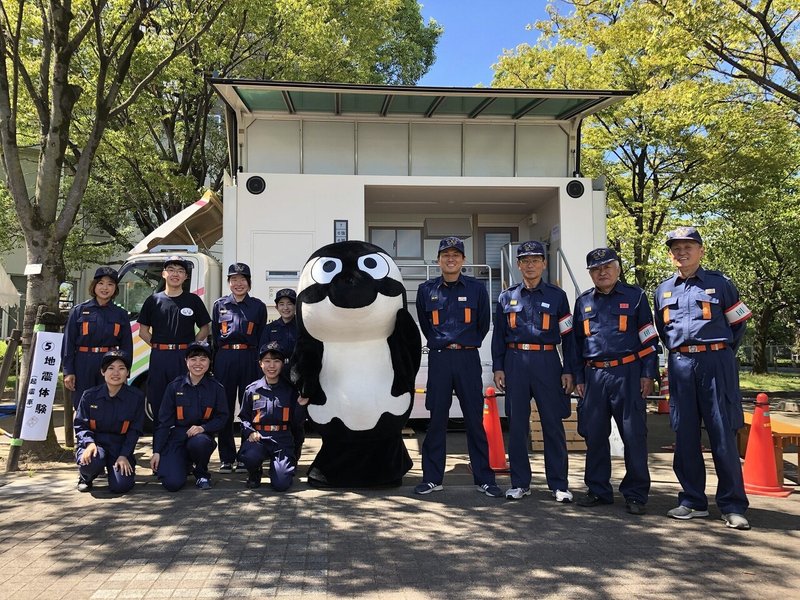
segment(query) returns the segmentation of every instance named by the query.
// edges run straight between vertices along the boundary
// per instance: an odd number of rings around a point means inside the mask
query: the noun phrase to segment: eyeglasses
[[[544,261],[543,257],[536,256],[532,257],[524,257],[519,259],[519,263],[527,265],[538,264],[545,262]]]
[[[165,271],[170,274],[182,274],[182,275],[186,274],[186,270],[182,268],[178,267],[169,267],[165,269]]]

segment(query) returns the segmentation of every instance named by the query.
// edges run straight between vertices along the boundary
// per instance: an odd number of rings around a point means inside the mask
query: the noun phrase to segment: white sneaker
[[[505,495],[506,499],[512,499],[517,500],[522,498],[531,494],[530,488],[521,488],[517,487],[506,490]]]
[[[568,490],[554,490],[552,493],[556,501],[562,503],[571,503],[573,499],[573,494]]]

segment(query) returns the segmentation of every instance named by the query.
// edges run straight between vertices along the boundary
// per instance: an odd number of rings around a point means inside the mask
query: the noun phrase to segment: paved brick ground
[[[463,433],[450,433],[446,490],[418,499],[410,491],[419,478],[419,435],[406,440],[416,466],[401,488],[386,490],[319,491],[300,481],[285,495],[268,489],[245,490],[242,475],[214,475],[214,489],[203,493],[190,486],[175,495],[164,491],[147,470],[140,470],[135,490],[124,497],[113,497],[99,484],[90,495],[75,492],[76,469],[68,468],[0,476],[0,598],[19,600],[38,598],[258,598],[278,596],[312,598],[375,597],[395,599],[516,597],[607,598],[795,598],[800,572],[800,493],[785,500],[751,496],[751,532],[727,530],[712,504],[711,517],[682,523],[663,516],[674,505],[678,487],[671,469],[671,455],[659,446],[669,436],[663,415],[650,418],[653,488],[647,516],[628,516],[622,502],[592,510],[556,504],[544,489],[542,455],[532,455],[534,494],[516,503],[475,493],[467,466]],[[583,454],[570,456],[572,490],[582,491]],[[307,465],[319,441],[309,438],[303,462]],[[141,455],[150,457],[147,442],[140,444]],[[623,474],[621,461],[615,461],[615,477]],[[709,473],[709,489],[712,494],[716,481]],[[500,487],[508,485],[508,476],[499,476]],[[790,464],[787,475],[797,478]]]

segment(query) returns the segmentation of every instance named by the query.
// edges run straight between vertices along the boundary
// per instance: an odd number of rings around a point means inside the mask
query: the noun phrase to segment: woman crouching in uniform
[[[144,415],[144,394],[136,388],[127,385],[131,363],[130,355],[118,349],[103,354],[99,369],[105,382],[85,391],[79,400],[74,421],[74,430],[77,440],[76,461],[79,467],[79,481],[77,489],[83,493],[92,490],[94,480],[106,469],[110,492],[123,493],[130,491],[134,487],[135,465],[134,451],[137,442],[143,431]]]
[[[159,422],[153,437],[153,452],[150,463],[152,469],[166,489],[173,492],[181,489],[186,483],[187,470],[191,469],[195,477],[197,488],[203,490],[211,489],[208,466],[211,455],[217,445],[213,436],[223,429],[228,417],[228,409],[224,388],[209,372],[211,361],[211,350],[207,344],[199,342],[190,343],[186,352],[187,374],[175,378],[166,388],[159,411]]]

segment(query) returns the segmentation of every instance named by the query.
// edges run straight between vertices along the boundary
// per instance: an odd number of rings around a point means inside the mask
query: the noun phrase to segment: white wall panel
[[[518,125],[517,130],[517,177],[532,176],[561,177],[569,176],[568,169],[568,136],[558,125],[544,125],[534,126]]]
[[[303,121],[303,172],[307,174],[334,174],[353,175],[355,171],[354,158],[355,147],[354,132],[354,123],[339,122]]]
[[[358,175],[408,175],[408,124],[400,123],[378,123],[367,122],[358,124]]]
[[[506,176],[510,177],[514,175],[514,125],[464,125],[464,168],[466,176]]]
[[[461,176],[461,125],[446,125],[423,123],[412,123],[411,128],[411,164],[412,175],[428,175]]]
[[[250,125],[247,131],[247,138],[246,155],[243,166],[245,171],[267,173],[282,173],[295,174],[300,173],[300,121],[281,121],[257,120]]]

